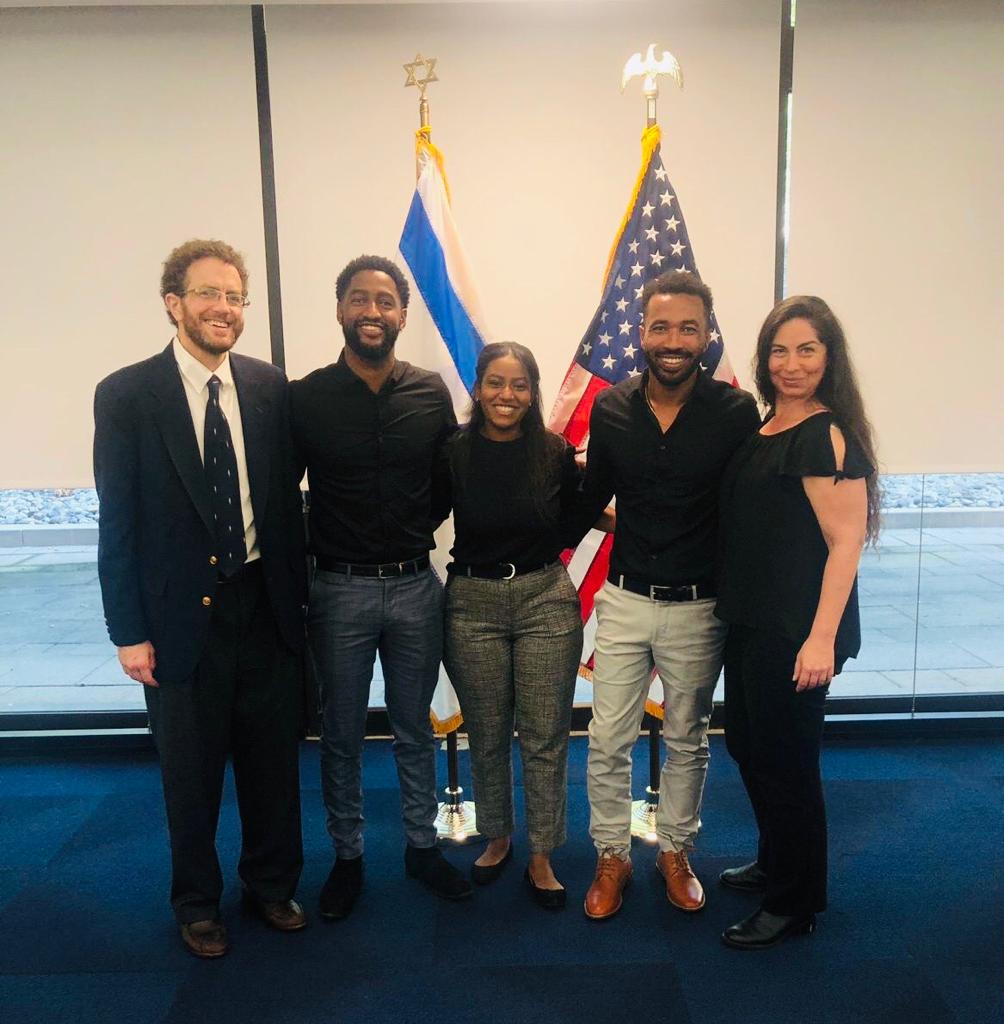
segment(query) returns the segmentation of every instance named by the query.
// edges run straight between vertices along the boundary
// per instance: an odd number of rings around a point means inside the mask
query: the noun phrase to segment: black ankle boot
[[[789,916],[773,914],[761,909],[742,921],[726,929],[722,935],[723,942],[733,948],[747,950],[765,949],[775,945],[793,935],[813,933],[815,926],[815,914]]]
[[[405,853],[405,867],[408,875],[420,880],[437,895],[443,898],[453,900],[463,899],[471,896],[473,892],[470,882],[452,865],[444,858],[438,847],[420,848],[408,844]]]
[[[319,902],[320,913],[323,918],[330,920],[341,920],[349,915],[362,889],[363,877],[363,859],[361,855],[350,859],[337,859],[320,893]]]
[[[738,890],[753,892],[763,892],[767,885],[767,874],[755,861],[740,867],[726,869],[720,873],[719,879],[722,884]]]

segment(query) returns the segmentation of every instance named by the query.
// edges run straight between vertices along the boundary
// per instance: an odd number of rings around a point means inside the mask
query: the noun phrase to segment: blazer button
[[[218,562],[218,557],[212,554],[209,558],[209,564],[215,566]]]
[[[207,607],[211,605],[212,601],[211,597],[205,595],[202,599],[202,604]]]

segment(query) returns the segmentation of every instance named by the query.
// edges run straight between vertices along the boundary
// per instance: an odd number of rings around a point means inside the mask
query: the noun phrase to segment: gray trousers
[[[722,663],[727,626],[714,616],[715,599],[663,604],[619,589],[608,582],[597,595],[595,605],[598,622],[594,659],[593,716],[590,724],[587,778],[590,809],[590,834],[599,853],[608,850],[622,857],[629,853],[631,840],[631,752],[638,735],[654,667],[661,678],[665,705],[663,723],[666,757],[662,770],[656,828],[661,851],[691,850],[701,827],[700,811],[709,758],[707,733],[713,706],[713,694]]]
[[[361,760],[375,655],[379,651],[385,682],[385,696],[399,781],[404,829],[408,842],[415,847],[432,847],[436,841],[435,818],[437,813],[435,748],[429,709],[437,682],[442,649],[442,587],[430,569],[413,576],[385,579],[352,577],[319,569],[312,584],[308,614],[308,645],[320,684],[322,704],[321,775],[328,830],[339,858],[353,858],[363,853]]]
[[[562,843],[566,837],[567,754],[573,694],[583,642],[579,599],[563,565],[501,581],[452,576],[447,586],[444,662],[459,698],[469,739],[479,832],[491,839],[513,834],[512,741],[514,726],[519,735],[530,849],[531,853],[547,853]]]

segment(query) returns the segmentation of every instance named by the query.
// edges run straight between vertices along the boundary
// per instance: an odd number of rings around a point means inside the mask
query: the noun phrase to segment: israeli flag
[[[423,330],[427,362],[422,365],[440,373],[450,391],[459,420],[466,419],[469,409],[478,355],[488,339],[483,314],[468,260],[461,244],[453,216],[440,152],[420,136],[418,146],[420,173],[399,245],[432,323]]]
[[[458,421],[468,420],[478,355],[489,339],[482,310],[467,258],[462,246],[453,217],[441,152],[419,133],[417,137],[417,155],[420,172],[399,245],[421,299],[412,298],[408,314],[408,352],[416,364],[439,373],[449,389]],[[462,722],[458,699],[443,668],[430,713],[437,733],[455,730]],[[437,548],[431,555],[435,570],[444,582],[453,540],[452,520],[447,520],[436,533]]]

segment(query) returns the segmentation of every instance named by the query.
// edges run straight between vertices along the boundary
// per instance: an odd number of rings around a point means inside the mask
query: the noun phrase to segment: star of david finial
[[[420,92],[420,98],[424,99],[427,86],[431,83],[439,80],[435,72],[437,58],[425,58],[418,52],[413,61],[402,65],[407,74],[405,87],[417,87]]]

